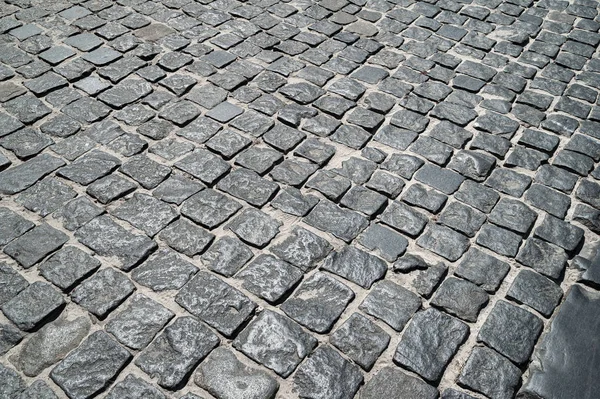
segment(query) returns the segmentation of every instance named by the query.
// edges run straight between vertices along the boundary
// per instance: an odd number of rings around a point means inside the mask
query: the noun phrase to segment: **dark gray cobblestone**
[[[600,207],[600,15],[598,2],[587,0],[157,0],[79,1],[5,0],[0,11],[0,398],[288,398],[513,398],[593,397],[598,382],[584,379],[598,368],[592,315],[598,314]]]

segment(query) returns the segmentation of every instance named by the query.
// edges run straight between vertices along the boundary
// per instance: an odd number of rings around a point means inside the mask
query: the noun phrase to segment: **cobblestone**
[[[29,398],[257,398],[431,398],[594,397],[594,382],[587,379],[597,367],[593,325],[599,285],[597,243],[600,230],[600,141],[598,4],[588,0],[479,1],[351,0],[232,1],[228,0],[71,1],[9,0],[0,11],[0,303],[0,397]]]

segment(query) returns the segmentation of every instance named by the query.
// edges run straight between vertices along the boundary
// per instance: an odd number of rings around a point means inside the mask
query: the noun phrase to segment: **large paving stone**
[[[584,288],[579,285],[574,285],[567,294],[565,299],[552,322],[547,333],[534,353],[529,376],[520,391],[518,397],[525,399],[541,397],[551,399],[569,397],[575,397],[585,399],[594,397],[599,382],[590,371],[598,368],[597,346],[591,346],[590,343],[596,341],[597,322],[600,311],[600,296],[595,292]]]
[[[113,380],[131,359],[132,355],[117,343],[106,333],[102,331],[97,331],[88,337],[77,349],[73,351],[51,371],[50,376],[55,383],[60,386],[70,398],[77,399],[91,398],[113,381]]]
[[[242,286],[250,292],[266,300],[271,303],[276,303],[288,293],[301,280],[303,275],[302,271],[294,266],[271,255],[267,254],[262,254],[257,257],[246,267],[236,275],[236,278],[243,281]]]
[[[265,310],[243,330],[233,342],[233,346],[251,358],[285,378],[291,374],[300,363],[317,345],[317,340],[305,331],[300,326],[290,319],[278,313],[269,310]]]
[[[399,343],[394,356],[395,362],[417,373],[428,381],[438,381],[441,377],[445,368],[457,351],[459,346],[465,341],[469,333],[469,327],[464,323],[433,308],[430,308],[416,314],[406,329]]]
[[[192,317],[186,316],[177,319],[164,330],[136,359],[135,364],[150,376],[157,379],[159,385],[172,390],[184,383],[192,369],[214,349],[219,343],[219,338],[207,327]]]
[[[20,236],[35,226],[35,224],[8,208],[2,207],[0,210],[0,217],[3,222],[0,226],[0,245],[5,245],[14,239]]]
[[[57,252],[50,257],[39,266],[40,274],[55,285],[65,291],[69,291],[82,280],[98,269],[102,263],[82,250],[73,246],[67,246]]]
[[[217,348],[208,357],[199,367],[195,375],[194,380],[196,384],[205,389],[218,399],[235,399],[239,398],[256,399],[274,399],[280,384],[272,377],[264,371],[249,367],[245,365],[237,359],[233,352],[224,348]]]

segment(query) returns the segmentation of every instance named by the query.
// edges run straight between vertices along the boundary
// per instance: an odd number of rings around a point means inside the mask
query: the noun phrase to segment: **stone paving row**
[[[74,0],[2,0],[0,8],[0,398],[262,399],[281,398],[345,399],[589,398],[599,389],[597,328],[600,303],[600,108],[599,3],[594,0]]]

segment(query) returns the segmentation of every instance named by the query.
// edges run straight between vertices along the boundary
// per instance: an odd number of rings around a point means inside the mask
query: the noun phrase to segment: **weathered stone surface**
[[[299,368],[294,377],[294,383],[301,397],[309,397],[317,399],[331,398],[332,399],[349,399],[354,396],[363,380],[363,376],[360,372],[358,367],[345,359],[329,346],[322,346],[313,352],[306,361]],[[318,383],[322,381],[325,383]]]
[[[317,345],[317,340],[305,331],[297,324],[281,314],[269,310],[265,310],[243,330],[233,342],[234,347],[253,359],[284,377],[289,376],[302,361]]]
[[[481,309],[488,303],[488,296],[484,290],[469,282],[452,277],[450,277],[443,282],[436,292],[431,302],[432,305],[439,307],[456,316],[470,322],[475,322]]]
[[[55,285],[65,291],[69,291],[82,280],[98,269],[102,263],[77,247],[67,246],[54,254],[39,266],[40,274]]]
[[[21,329],[27,331],[32,330],[43,323],[45,319],[61,309],[65,303],[65,301],[61,294],[49,284],[37,281],[31,284],[22,290],[11,299],[4,303],[1,308],[5,316]]]
[[[232,352],[224,348],[218,348],[211,353],[208,357],[200,366],[194,378],[195,383],[209,392],[218,399],[233,399],[241,397],[251,399],[273,399],[278,391],[279,385],[276,381],[264,371],[249,367],[240,362]]]
[[[171,250],[159,250],[141,265],[134,269],[132,273],[132,277],[137,283],[150,288],[155,291],[171,290],[181,288],[198,270],[194,265],[183,259]]]
[[[464,323],[431,308],[416,314],[408,326],[401,339],[394,356],[395,362],[417,373],[429,381],[437,381],[441,376],[445,368],[460,346],[467,338],[470,328]]]
[[[35,226],[34,223],[26,219],[22,216],[14,212],[7,208],[2,207],[0,210],[0,217],[3,222],[0,226],[0,245],[5,245],[15,238],[20,236]]]
[[[282,223],[261,211],[251,208],[243,211],[230,222],[227,227],[232,231],[243,241],[251,245],[261,248],[268,244],[278,233]]]
[[[39,180],[65,164],[63,160],[52,156],[48,154],[42,154],[21,164],[8,169],[0,173],[0,193],[11,195],[22,191],[34,184]]]
[[[346,307],[354,298],[354,292],[348,287],[336,279],[322,273],[318,272],[305,280],[290,298],[285,301],[281,308],[286,314],[299,323],[316,332],[323,333],[329,331],[340,316]]]
[[[472,248],[465,256],[456,269],[454,274],[472,282],[489,292],[494,292],[500,285],[510,268],[508,264],[500,260],[493,256],[487,254],[476,248]]]
[[[282,259],[298,267],[305,272],[311,269],[329,253],[333,248],[329,242],[313,233],[301,227],[295,227],[287,238],[283,241],[271,247],[270,250],[276,255]]]
[[[182,288],[175,298],[177,302],[188,311],[219,331],[226,336],[232,336],[244,322],[250,318],[257,305],[241,292],[224,282],[220,279],[206,272],[200,272]]]
[[[76,303],[88,310],[89,312],[102,319],[110,312],[126,299],[136,288],[126,275],[110,267],[101,270],[85,281],[72,291],[71,295],[71,299]]]
[[[87,246],[101,256],[116,257],[120,262],[120,267],[125,270],[129,270],[148,256],[157,247],[156,243],[145,236],[136,235],[130,232],[118,224],[109,216],[103,215],[94,219],[77,230],[75,233],[76,238],[83,244]]]
[[[54,382],[58,385],[72,398],[89,398],[107,386],[110,382],[131,359],[132,355],[113,340],[104,331],[97,331],[88,337],[77,349],[73,351],[51,371],[50,376]]]
[[[389,344],[390,337],[385,331],[365,317],[355,312],[353,315],[330,336],[330,343],[336,347],[364,369],[368,371],[372,368],[377,359]]]
[[[368,314],[382,320],[396,330],[401,331],[412,316],[421,306],[421,300],[417,295],[406,289],[388,280],[384,280],[376,284],[362,303],[359,308]]]
[[[340,208],[333,203],[328,201],[322,200],[313,209],[304,220],[308,224],[320,230],[328,232],[341,239],[347,242],[352,241],[363,230],[367,227],[368,223],[367,219],[355,212]]]
[[[139,355],[134,363],[153,378],[157,378],[159,385],[171,390],[175,389],[187,379],[189,372],[219,344],[219,338],[205,326],[193,318],[188,316],[177,318],[173,323],[166,327],[162,333]]]
[[[60,231],[51,227],[47,224],[41,224],[11,242],[4,247],[4,252],[19,262],[24,268],[29,268],[49,254],[61,247],[68,239],[67,235]]]
[[[340,251],[334,253],[327,258],[322,267],[323,269],[340,276],[361,286],[364,288],[369,289],[374,282],[382,278],[385,274],[387,270],[387,265],[383,260],[367,253],[352,246],[346,246]]]
[[[427,384],[421,380],[404,373],[399,369],[393,366],[387,366],[381,370],[368,381],[360,392],[360,399],[393,398],[393,399],[412,398],[435,399],[438,395],[438,390]]]
[[[164,228],[178,216],[176,210],[169,205],[149,195],[135,193],[133,197],[111,212],[112,215],[128,222],[135,227],[141,230],[149,236],[152,237]]]
[[[75,318],[71,318],[63,316],[55,321],[46,325],[34,334],[25,343],[21,348],[20,352],[10,359],[16,367],[29,377],[33,377],[39,374],[46,368],[54,364],[60,360],[72,350],[78,346],[88,333],[91,327],[91,323],[88,317],[82,316]]]
[[[481,328],[478,335],[478,340],[488,345],[517,364],[522,364],[529,359],[534,346],[541,332],[543,325],[542,321],[530,312],[508,303],[504,301],[497,302]]]
[[[26,388],[26,384],[16,371],[1,364],[0,365],[0,377],[4,383],[0,387],[0,394],[4,398],[10,398],[15,397],[21,393]]]
[[[113,316],[105,326],[105,330],[113,335],[118,341],[132,349],[141,349],[147,346],[155,336],[170,319],[174,317],[174,313],[158,303],[143,295],[139,294],[135,294],[128,303],[120,312]]]
[[[19,394],[18,399],[56,399],[58,398],[48,384],[41,380],[36,380],[26,389]]]
[[[20,330],[10,323],[0,324],[0,355],[3,355],[19,343],[23,339],[24,335]]]
[[[527,305],[536,310],[546,317],[550,316],[561,299],[563,295],[562,289],[552,281],[530,270],[521,270],[513,282],[507,293],[507,297]]]
[[[166,396],[156,388],[142,379],[129,374],[124,380],[118,383],[111,389],[106,397],[112,399],[116,399],[125,397],[133,399],[140,399],[144,398],[153,399],[166,399]]]
[[[599,382],[589,374],[580,370],[593,370],[597,365],[598,359],[594,350],[590,350],[589,342],[595,335],[599,307],[598,302],[600,298],[598,294],[575,284],[567,294],[565,300],[551,324],[548,332],[534,354],[529,376],[520,391],[518,397],[523,398],[533,398],[537,397],[558,398],[568,396],[590,398],[594,396],[593,390]],[[576,336],[582,339],[572,339]]]
[[[107,153],[98,150],[94,150],[78,159],[74,162],[60,169],[57,173],[58,175],[82,185],[87,185],[109,174],[118,167],[122,163],[119,159]]]
[[[425,231],[425,232],[417,241],[418,245],[431,251],[451,261],[455,261],[461,257],[463,253],[467,250],[470,244],[468,238],[446,227],[435,224],[430,224]]]
[[[214,190],[210,189],[205,189],[186,200],[181,207],[181,213],[196,222],[210,229],[214,228],[228,219],[240,209],[241,205],[237,202]]]
[[[478,346],[474,348],[462,370],[458,380],[459,384],[494,399],[512,398],[519,383],[521,374],[520,370],[507,359],[490,349]]]

